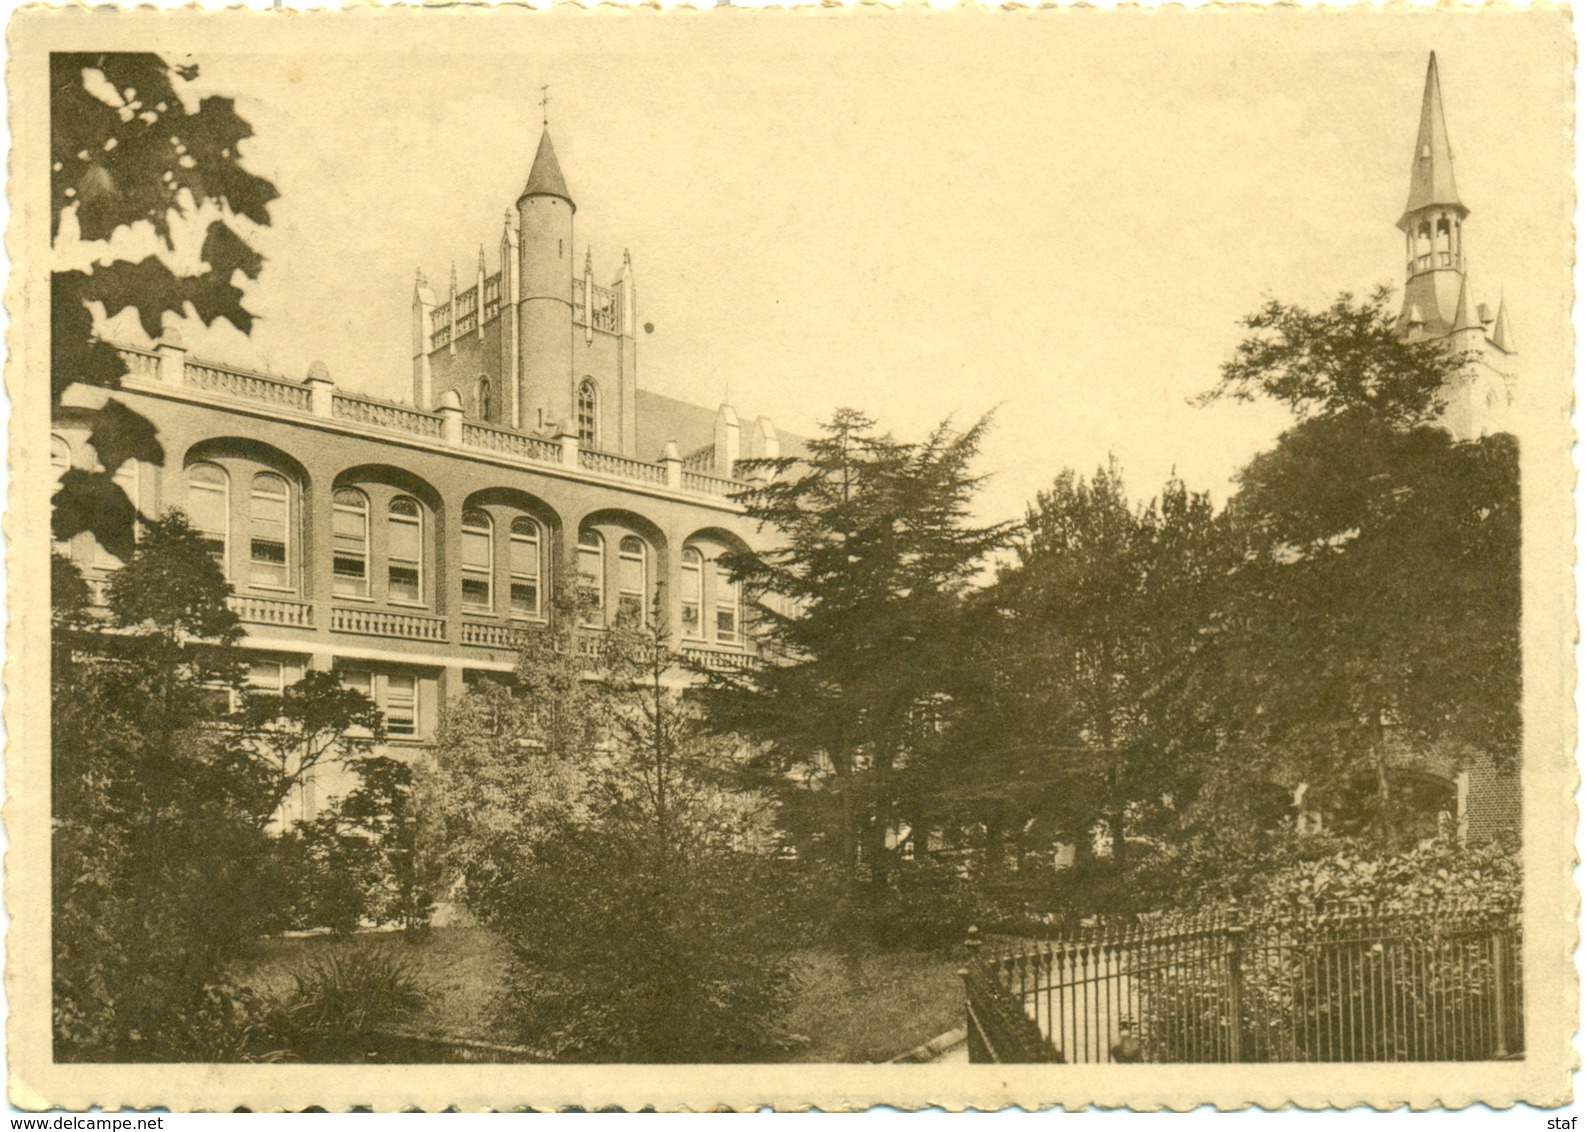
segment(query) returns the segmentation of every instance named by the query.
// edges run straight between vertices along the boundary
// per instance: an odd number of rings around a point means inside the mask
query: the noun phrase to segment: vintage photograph
[[[1573,37],[1567,11],[575,10],[546,11],[134,12],[24,9],[11,22],[11,398],[8,948],[12,1104],[201,1107],[814,1104],[1563,1103],[1576,1022],[1571,535]]]

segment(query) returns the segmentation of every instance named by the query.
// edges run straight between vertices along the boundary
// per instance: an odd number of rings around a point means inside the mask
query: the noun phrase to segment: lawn
[[[783,1022],[789,1031],[804,1037],[789,1059],[802,1062],[866,1062],[887,1060],[963,1023],[963,998],[954,958],[939,952],[843,952],[832,948],[801,951],[795,958],[796,998]],[[430,1002],[405,1027],[430,1034],[497,1042],[507,1040],[495,1012],[510,955],[505,945],[485,928],[456,926],[433,929],[421,942],[409,943],[398,933],[372,933],[358,937],[359,945],[396,950],[414,960],[430,993]],[[283,994],[293,988],[292,971],[325,950],[346,945],[323,936],[305,938],[278,938],[262,942],[252,957],[236,966],[235,977],[264,993]]]

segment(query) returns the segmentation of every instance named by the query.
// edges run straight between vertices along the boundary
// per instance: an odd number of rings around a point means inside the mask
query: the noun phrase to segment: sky
[[[388,15],[292,16],[227,36],[162,28],[165,55],[202,65],[197,90],[231,95],[257,135],[243,146],[245,165],[278,185],[272,225],[248,234],[268,260],[246,303],[260,318],[250,338],[226,326],[182,328],[192,354],[300,378],[320,359],[342,387],[399,400],[410,396],[412,287],[417,267],[442,291],[453,261],[468,287],[481,243],[494,272],[503,219],[525,181],[541,128],[540,85],[549,83],[551,134],[576,207],[577,255],[591,247],[598,280],[609,283],[628,249],[637,275],[640,386],[809,433],[839,405],[863,409],[903,439],[996,411],[979,468],[990,475],[977,509],[983,519],[1014,518],[1066,466],[1088,472],[1116,454],[1132,494],[1149,497],[1172,472],[1223,500],[1235,470],[1274,439],[1287,418],[1273,405],[1194,405],[1242,336],[1239,320],[1269,296],[1311,306],[1402,280],[1402,212],[1429,50],[1436,50],[1477,298],[1507,304],[1521,352],[1523,400],[1564,406],[1570,371],[1570,37],[1567,19],[1553,12],[1130,11],[715,11],[702,12],[428,13],[420,41]]]

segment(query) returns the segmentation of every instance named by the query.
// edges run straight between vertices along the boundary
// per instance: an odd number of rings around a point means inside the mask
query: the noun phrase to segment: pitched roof
[[[568,201],[570,205],[574,203],[569,193],[552,145],[548,128],[542,134],[535,158],[527,181],[520,198],[536,195],[556,196]]]
[[[1456,190],[1452,156],[1447,135],[1435,53],[1430,53],[1418,134],[1411,170],[1410,188],[1402,224],[1410,213],[1432,205],[1453,206],[1465,212]]]

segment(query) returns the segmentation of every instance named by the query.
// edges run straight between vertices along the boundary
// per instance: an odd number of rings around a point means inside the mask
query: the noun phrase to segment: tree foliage
[[[1194,797],[1205,752],[1216,742],[1199,702],[1197,662],[1203,630],[1230,560],[1227,537],[1206,494],[1192,493],[1176,478],[1144,505],[1128,499],[1118,464],[1111,462],[1089,479],[1065,470],[1029,509],[1017,563],[1004,571],[976,612],[982,663],[950,746],[961,754],[970,789],[1001,777],[1006,791],[983,821],[1044,834],[1047,842],[1029,848],[1046,851],[1054,838],[1071,842],[1086,856],[1092,849],[1092,830],[1105,828],[1107,849],[1116,869],[1125,866],[1129,836],[1152,836]]]
[[[575,686],[541,674],[536,689],[561,688],[568,698],[560,704],[533,698],[526,687],[484,683],[450,703],[443,713],[424,797],[468,908],[506,940],[517,956],[513,1025],[521,1037],[560,1061],[740,1061],[764,1058],[778,1043],[776,1017],[787,993],[786,938],[774,899],[772,841],[763,799],[736,788],[732,745],[702,736],[694,711],[675,687],[680,665],[657,630],[621,625],[585,651],[559,652],[555,624],[525,646],[524,657],[581,665],[583,679]],[[573,702],[597,725],[587,733],[564,725]]]
[[[1253,333],[1243,340],[1223,367],[1220,382],[1200,398],[1203,405],[1224,396],[1244,401],[1266,398],[1282,403],[1300,418],[1362,411],[1389,425],[1429,424],[1441,409],[1441,395],[1449,379],[1466,360],[1440,340],[1413,340],[1404,334],[1391,308],[1392,290],[1380,286],[1365,302],[1358,303],[1350,293],[1343,293],[1327,308],[1317,311],[1271,299],[1242,322]]]
[[[185,85],[198,76],[196,65],[173,66],[153,53],[59,52],[51,54],[51,235],[56,244],[73,231],[80,242],[109,241],[110,252],[91,268],[57,270],[51,277],[51,395],[55,406],[75,382],[117,390],[127,369],[114,348],[95,335],[95,310],[110,318],[131,308],[150,338],[160,337],[165,316],[196,317],[207,325],[222,317],[247,334],[253,323],[235,276],[256,280],[264,262],[234,226],[238,217],[256,225],[269,225],[268,205],[277,195],[274,185],[242,167],[240,146],[253,132],[228,98],[209,95],[194,105]],[[132,505],[111,478],[127,458],[159,464],[165,456],[150,422],[121,402],[112,400],[86,413],[102,471],[73,470],[58,488],[55,528],[58,539],[89,529],[106,549],[124,560],[132,553]],[[204,224],[200,271],[184,275],[155,253],[134,261],[119,257],[118,238],[150,232],[166,252],[176,251],[178,234]]]
[[[1391,781],[1396,757],[1436,742],[1481,752],[1512,769],[1520,736],[1520,529],[1518,456],[1514,437],[1501,435],[1462,442],[1428,420],[1439,404],[1436,394],[1465,360],[1439,343],[1409,343],[1390,331],[1382,295],[1366,308],[1340,303],[1319,315],[1283,308],[1279,337],[1261,334],[1243,343],[1223,377],[1291,405],[1298,422],[1241,471],[1228,515],[1243,544],[1243,561],[1217,630],[1225,716],[1241,758],[1282,764],[1340,792],[1351,778],[1368,773],[1376,781],[1373,823],[1382,842],[1392,846],[1408,832]]]
[[[258,818],[269,789],[217,724],[225,715],[224,689],[216,696],[215,683],[236,675],[226,648],[236,629],[223,601],[173,599],[169,594],[217,595],[218,569],[184,521],[151,520],[139,548],[112,587],[110,617],[116,633],[102,633],[88,622],[74,568],[57,558],[56,642],[52,675],[52,936],[56,1049],[62,1059],[179,1059],[196,1054],[192,1043],[214,1019],[225,961],[269,916],[268,884],[270,848]],[[138,581],[157,582],[169,593],[145,600]]]
[[[772,782],[781,786],[793,770],[838,802],[820,841],[807,842],[807,850],[822,845],[842,870],[884,881],[890,868],[882,838],[893,815],[888,812],[923,712],[945,693],[957,657],[944,644],[965,593],[990,553],[1009,543],[1011,524],[975,525],[968,521],[971,501],[982,480],[969,470],[990,421],[984,418],[962,432],[944,422],[921,442],[902,442],[876,430],[875,421],[853,410],[839,410],[801,457],[749,462],[748,469],[776,476],[739,496],[747,515],[773,536],[766,550],[724,556],[752,599],[766,663],[739,678],[715,677],[711,709],[716,725],[763,741]]]

